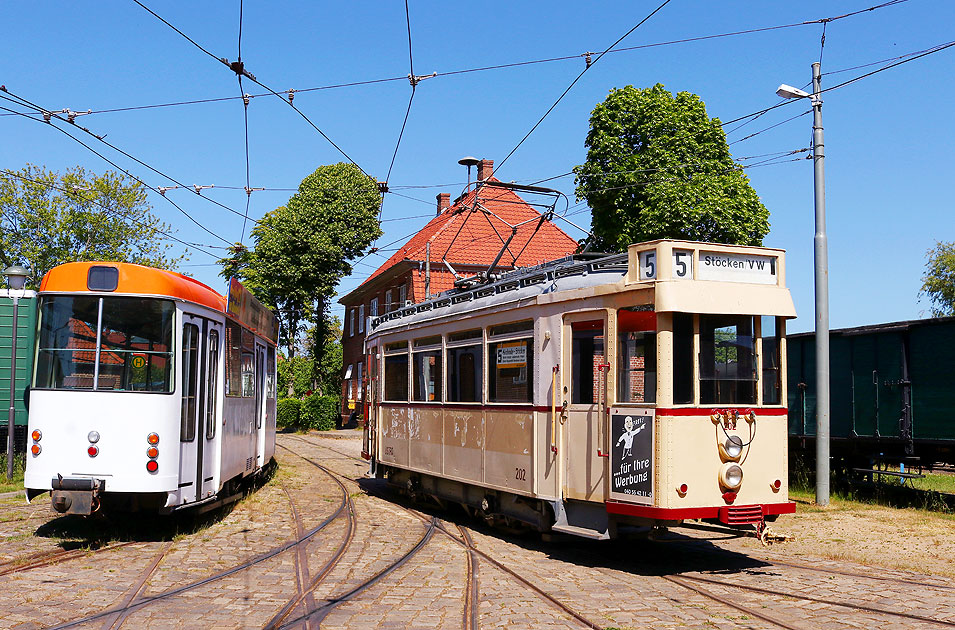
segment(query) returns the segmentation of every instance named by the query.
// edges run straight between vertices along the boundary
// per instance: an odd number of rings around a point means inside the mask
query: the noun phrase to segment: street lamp
[[[817,62],[812,64],[812,93],[783,84],[775,91],[781,98],[810,98],[814,114],[813,128],[814,194],[815,218],[814,257],[815,287],[815,336],[817,401],[816,418],[816,504],[826,506],[829,502],[829,453],[830,431],[829,334],[828,268],[825,208],[824,163],[824,148],[822,118],[821,81],[821,65]]]
[[[3,272],[10,288],[10,296],[13,301],[13,314],[11,348],[10,393],[10,403],[8,417],[7,458],[7,465],[6,476],[8,481],[13,479],[14,442],[15,420],[15,404],[16,396],[15,392],[18,324],[18,306],[20,295],[15,294],[14,291],[21,291],[24,287],[30,271],[21,265],[14,265],[6,268]]]

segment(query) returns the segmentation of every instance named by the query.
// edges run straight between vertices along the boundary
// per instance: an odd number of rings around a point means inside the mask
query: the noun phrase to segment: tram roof
[[[67,263],[51,269],[41,281],[40,292],[93,293],[103,293],[89,288],[90,269],[94,267],[111,267],[118,270],[118,283],[112,293],[131,295],[147,295],[171,297],[202,305],[221,312],[226,312],[226,298],[208,286],[194,279],[179,273],[130,263],[93,261]]]

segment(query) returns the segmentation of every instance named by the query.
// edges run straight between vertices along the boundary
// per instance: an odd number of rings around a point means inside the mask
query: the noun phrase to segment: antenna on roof
[[[480,160],[472,156],[466,156],[459,160],[458,163],[467,167],[468,173],[468,188],[470,187],[471,179],[471,167],[480,164]]]

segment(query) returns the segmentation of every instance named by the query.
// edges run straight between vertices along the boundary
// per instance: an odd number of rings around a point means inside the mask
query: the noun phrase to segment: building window
[[[353,400],[352,391],[352,382],[353,364],[348,364],[344,377],[344,382],[345,396],[346,400]]]
[[[364,330],[365,310],[365,304],[360,304],[358,312],[358,332],[363,334]]]
[[[361,400],[363,392],[363,384],[362,380],[363,376],[363,363],[359,362],[357,365],[356,386],[357,390],[356,400]]]
[[[406,305],[407,299],[407,285],[402,285],[399,289],[399,301],[398,308],[402,308]]]
[[[354,336],[355,330],[355,325],[356,309],[353,308],[349,310],[349,336]]]
[[[392,297],[393,293],[391,289],[390,289],[385,292],[385,300],[384,311],[386,314],[394,310],[394,305],[392,301]]]
[[[370,304],[370,309],[369,307],[371,317],[377,317],[379,313],[378,310],[378,298],[376,297],[371,299]]]

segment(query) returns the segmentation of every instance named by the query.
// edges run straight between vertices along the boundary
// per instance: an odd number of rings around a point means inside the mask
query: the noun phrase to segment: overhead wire
[[[151,190],[158,193],[160,191],[146,182],[93,148],[79,139],[58,126],[50,124],[50,126],[86,148],[99,157],[128,176],[137,181]],[[161,195],[164,199],[175,207],[185,216],[202,230],[227,244],[232,244],[228,240],[212,231],[194,218],[180,206],[164,195]],[[0,106],[1,110],[14,112],[15,110]],[[29,116],[25,116],[27,119],[40,122]],[[57,115],[51,118],[62,121]],[[1,93],[0,98],[5,98]]]
[[[666,6],[672,0],[665,0],[660,5],[645,17],[596,57],[592,62],[586,63],[585,67],[555,101],[534,125],[508,154],[498,163],[497,167],[498,171],[539,126],[544,120],[556,107],[564,97],[576,84],[585,73],[605,55],[628,36],[636,30],[652,17]]]
[[[132,0],[138,5],[165,24],[204,53],[227,67],[238,75],[246,77],[285,103],[301,116],[305,121],[352,164],[356,166],[363,174],[368,175],[357,162],[353,159],[302,111],[293,104],[293,91],[286,91],[287,98],[265,84],[245,69],[241,61],[231,63],[225,58],[218,57],[203,47],[139,0]]]
[[[113,209],[95,200],[88,198],[82,198],[82,200],[92,203],[102,209],[105,213],[110,214],[117,218],[127,220],[138,226],[154,230],[163,235],[163,237],[213,257],[218,257],[218,255],[208,251],[204,248],[215,248],[216,246],[187,242],[162,229],[149,225],[134,217],[118,213]],[[62,192],[68,195],[80,196],[77,191],[47,182],[28,177],[7,169],[0,169],[1,174]]]
[[[50,111],[26,99],[11,92],[3,86],[0,86],[0,98],[4,98],[21,106],[28,107],[41,114],[41,119],[22,112],[16,112],[12,110],[6,110],[35,121],[48,123],[46,118],[49,114],[51,120],[55,119],[61,122],[67,122],[73,127],[96,139],[110,148],[146,168],[176,184],[182,188],[195,188],[184,183],[105,140],[105,135],[101,136],[80,125],[66,120]],[[196,194],[204,200],[241,217],[242,213],[213,199],[202,195],[196,189]],[[78,139],[55,126],[51,125],[66,135],[95,153],[102,158],[107,159]],[[140,180],[146,186],[165,197],[164,193]],[[127,174],[133,175],[124,169]],[[121,168],[111,162],[117,168]]]

